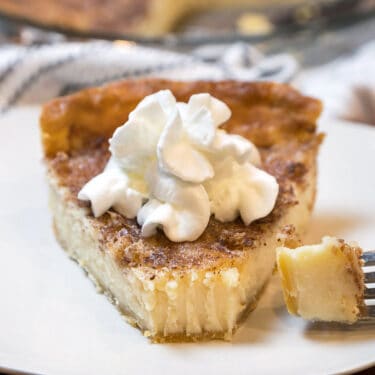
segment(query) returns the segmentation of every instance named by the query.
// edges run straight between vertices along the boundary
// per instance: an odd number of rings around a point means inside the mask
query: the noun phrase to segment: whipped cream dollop
[[[203,233],[208,224],[211,215],[221,222],[233,221],[239,214],[246,225],[269,214],[275,205],[279,189],[276,179],[261,169],[261,159],[257,148],[248,140],[238,135],[229,134],[219,127],[231,117],[231,111],[225,103],[206,93],[192,95],[187,103],[177,102],[170,90],[163,90],[144,98],[130,114],[127,122],[116,129],[109,142],[111,157],[103,172],[92,179],[82,188],[78,195],[78,199],[90,201],[94,216],[99,217],[111,208],[127,218],[136,218],[145,237],[153,235],[159,227],[172,242],[194,241]]]

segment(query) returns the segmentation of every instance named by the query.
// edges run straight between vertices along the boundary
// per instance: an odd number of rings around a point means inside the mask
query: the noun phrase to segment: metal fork
[[[375,285],[371,286],[367,284],[375,284],[375,270],[369,270],[369,267],[375,266],[375,250],[373,251],[367,251],[362,254],[362,259],[364,263],[363,265],[364,275],[365,288],[364,295],[365,305],[363,309],[362,314],[363,318],[375,318],[375,304],[370,304],[375,301]]]

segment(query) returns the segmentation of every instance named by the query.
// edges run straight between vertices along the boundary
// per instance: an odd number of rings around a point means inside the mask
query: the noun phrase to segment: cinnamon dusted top
[[[221,223],[211,218],[208,227],[200,238],[193,242],[178,243],[169,241],[161,232],[150,238],[142,238],[136,220],[126,219],[112,210],[95,220],[88,209],[87,214],[100,236],[103,249],[112,253],[120,264],[130,266],[147,266],[153,268],[167,267],[175,269],[197,266],[215,268],[224,264],[229,265],[246,256],[246,252],[262,244],[271,230],[277,230],[277,224],[287,208],[297,203],[295,189],[304,190],[309,182],[306,177],[315,165],[315,159],[322,136],[315,133],[315,121],[321,110],[320,102],[304,97],[288,86],[270,83],[208,82],[173,82],[149,79],[137,81],[126,81],[109,85],[102,88],[89,89],[67,97],[54,100],[45,106],[41,117],[42,137],[50,174],[62,186],[67,188],[67,198],[82,206],[88,205],[77,200],[76,196],[81,187],[94,176],[102,171],[109,157],[107,140],[115,128],[125,122],[128,114],[145,95],[164,88],[170,88],[179,100],[187,100],[193,93],[208,92],[226,102],[234,113],[226,125],[227,131],[241,134],[256,144],[261,151],[264,169],[276,177],[280,185],[280,193],[275,207],[270,215],[247,226],[239,219],[229,223]]]
[[[276,176],[280,186],[280,192],[274,209],[270,215],[247,226],[239,219],[233,222],[223,223],[211,218],[207,228],[201,237],[193,242],[180,243],[169,241],[161,231],[154,236],[147,238],[141,238],[141,229],[135,219],[126,219],[114,211],[110,211],[98,218],[94,218],[88,208],[87,212],[92,223],[99,232],[103,248],[112,252],[121,264],[130,266],[145,265],[155,268],[168,267],[174,269],[204,265],[208,267],[217,267],[223,264],[232,265],[236,260],[246,256],[246,251],[263,244],[270,229],[276,230],[278,221],[288,208],[298,203],[295,196],[295,188],[304,189],[307,182],[307,173],[315,162],[315,157],[321,138],[317,137],[303,144],[293,141],[282,147],[276,145],[270,148],[261,149],[264,168],[270,173]],[[75,152],[70,156],[61,152],[48,161],[50,172],[58,178],[60,184],[68,188],[68,199],[73,201],[81,207],[89,207],[88,203],[77,200],[77,193],[86,182],[102,171],[109,157],[106,140],[94,147],[86,149],[82,152]]]

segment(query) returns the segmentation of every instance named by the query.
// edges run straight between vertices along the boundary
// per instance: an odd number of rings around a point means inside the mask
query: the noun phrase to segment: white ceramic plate
[[[46,374],[214,374],[323,374],[343,372],[365,367],[375,363],[375,325],[361,325],[344,328],[321,324],[309,324],[300,319],[289,316],[284,308],[277,280],[273,280],[259,306],[237,333],[232,343],[219,342],[164,345],[151,344],[135,329],[123,321],[114,307],[102,295],[97,294],[91,282],[74,262],[70,261],[54,240],[47,204],[47,193],[44,179],[38,128],[38,108],[16,109],[0,118],[1,143],[0,156],[0,367]],[[321,152],[319,193],[315,215],[312,222],[309,241],[318,240],[324,234],[338,235],[350,240],[358,240],[364,248],[375,247],[375,128],[357,124],[327,123],[320,126],[328,135]]]

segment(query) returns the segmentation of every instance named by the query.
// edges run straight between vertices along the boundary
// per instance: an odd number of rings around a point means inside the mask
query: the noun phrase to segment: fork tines
[[[375,266],[375,251],[367,251],[362,254],[362,258],[364,262],[363,266],[364,268],[364,280],[365,284],[370,284],[375,283],[375,271],[366,269],[368,267]],[[364,296],[366,307],[366,317],[375,318],[375,305],[367,303],[370,302],[375,301],[375,286],[371,286],[365,285],[365,289]]]
[[[366,272],[366,271],[365,269],[364,275],[365,283],[375,283],[375,273],[374,271],[370,272]]]
[[[363,252],[362,256],[363,262],[364,260],[364,265],[365,267],[370,266],[375,266],[375,251],[365,251],[367,252]]]
[[[364,317],[371,318],[375,318],[375,305],[366,305],[366,316]]]
[[[371,288],[365,287],[364,296],[365,299],[375,299],[375,288]]]

